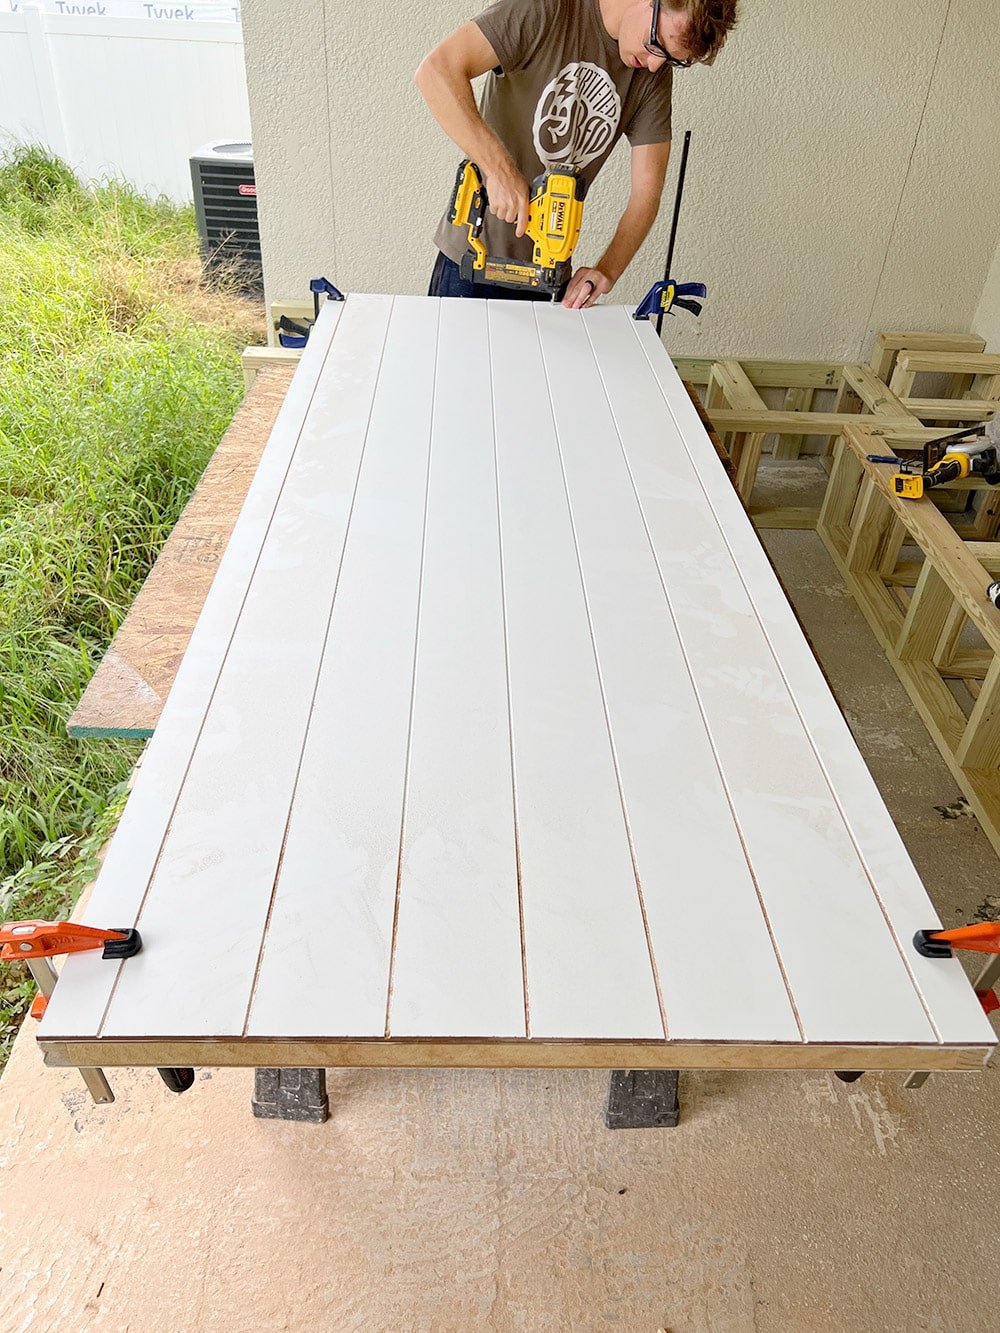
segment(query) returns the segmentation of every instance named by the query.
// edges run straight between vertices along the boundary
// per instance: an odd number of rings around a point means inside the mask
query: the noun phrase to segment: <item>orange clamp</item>
[[[950,957],[952,948],[1000,955],[1000,922],[990,922],[948,930],[919,931],[914,939],[915,947],[926,957]]]
[[[131,929],[104,930],[64,921],[51,922],[33,920],[3,923],[0,927],[0,959],[7,962],[66,954],[103,948],[105,958],[125,958],[139,951],[142,943],[137,932]]]

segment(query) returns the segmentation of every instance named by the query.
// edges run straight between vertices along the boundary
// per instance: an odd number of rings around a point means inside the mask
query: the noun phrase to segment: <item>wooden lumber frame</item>
[[[483,1041],[458,1039],[445,1041],[395,1039],[346,1041],[318,1039],[200,1039],[180,1040],[137,1038],[133,1040],[81,1041],[39,1040],[45,1064],[51,1067],[177,1067],[346,1068],[355,1067],[669,1069],[785,1070],[806,1069],[982,1071],[994,1046],[837,1045],[824,1043],[708,1043],[663,1041],[633,1042],[523,1039]]]
[[[835,389],[839,387],[843,363],[810,361],[745,359],[740,358],[738,363],[755,388],[787,388]],[[673,357],[673,363],[683,379],[700,387],[708,386],[714,367],[720,362],[718,358]]]
[[[906,419],[889,416],[872,421],[872,414],[783,412],[769,410],[765,407],[758,409],[714,409],[709,406],[709,416],[717,430],[724,434],[762,432],[769,434],[828,436],[852,425],[870,427],[873,435],[883,440],[891,438],[903,448],[918,449],[925,443],[949,433],[948,428],[927,428],[911,413]]]
[[[244,376],[245,389],[249,391],[258,373],[265,368],[276,366],[293,368],[301,356],[301,349],[284,348],[279,346],[252,346],[245,349],[240,358]]]
[[[870,365],[876,376],[888,385],[899,353],[903,350],[966,353],[979,353],[985,351],[986,341],[975,334],[969,333],[948,334],[911,331],[882,332],[877,335]]]
[[[672,358],[684,381],[702,389],[702,399],[713,427],[726,443],[740,477],[738,489],[745,502],[752,488],[766,436],[776,435],[775,458],[797,459],[815,414],[811,411],[816,392],[840,388],[843,367],[840,363],[754,359],[721,361],[714,358]],[[759,527],[815,528],[818,510],[786,507],[779,510],[750,510]],[[782,411],[773,412],[759,395],[759,389],[785,389]],[[827,418],[820,433],[827,434],[834,428]]]
[[[990,355],[979,353],[904,350],[899,352],[894,370],[890,380],[890,388],[902,399],[909,398],[917,374],[924,373],[949,374],[955,389],[969,380],[969,390],[978,398],[995,398],[997,386],[1000,382],[1000,355]]]
[[[824,453],[828,455],[841,431],[849,425],[867,426],[883,443],[877,446],[882,452],[919,449],[948,431],[949,427],[928,427],[865,365],[845,365],[838,368],[834,384],[826,383],[823,387],[838,389],[833,412],[794,410],[797,402],[808,404],[816,389],[808,386],[789,386],[786,391],[786,409],[790,398],[792,410],[769,410],[749,377],[737,362],[719,362],[710,377],[706,402],[711,423],[728,444],[737,472],[736,487],[759,527],[814,528],[820,511],[803,509],[760,509],[751,500],[765,440],[769,434],[792,442],[784,448],[775,447],[775,456],[786,459],[798,457],[802,442],[807,437],[821,437],[825,442]]]
[[[891,483],[893,467],[868,463],[867,455],[877,450],[879,438],[867,429],[852,424],[837,443],[830,479],[817,530],[996,851],[1000,854],[1000,613],[985,597],[992,578],[1000,577],[1000,543],[965,544],[931,500],[908,501],[894,495]],[[946,680],[972,679],[973,708],[968,718]],[[918,546],[925,556],[920,569],[896,567],[902,541]],[[970,621],[986,642],[986,650],[959,650],[960,635]],[[914,583],[913,593],[905,610],[896,594],[899,587]]]
[[[1000,357],[983,354],[984,340],[973,334],[906,333],[880,333],[870,365],[798,362],[719,360],[680,358],[675,362],[687,380],[703,387],[709,417],[733,456],[738,489],[760,527],[815,527],[819,511],[800,509],[761,509],[752,505],[752,493],[766,438],[775,437],[773,456],[781,460],[796,459],[807,437],[825,437],[824,453],[828,457],[839,434],[849,426],[864,426],[885,442],[880,449],[916,450],[958,426],[988,420],[1000,404]],[[984,498],[970,521],[955,524],[963,537],[977,541],[993,537],[1000,522],[1000,495]],[[915,376],[923,370],[949,374],[949,398],[909,398]],[[815,393],[821,389],[837,391],[833,411],[812,411]],[[785,388],[785,400],[780,410],[770,409],[758,390]],[[935,502],[945,507],[949,501],[938,491]]]

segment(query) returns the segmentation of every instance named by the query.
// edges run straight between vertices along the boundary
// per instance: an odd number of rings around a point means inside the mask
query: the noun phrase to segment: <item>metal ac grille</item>
[[[253,164],[245,161],[231,162],[192,159],[192,171],[196,210],[206,276],[217,278],[223,272],[236,273],[241,286],[255,293],[262,288],[261,253],[256,200]]]

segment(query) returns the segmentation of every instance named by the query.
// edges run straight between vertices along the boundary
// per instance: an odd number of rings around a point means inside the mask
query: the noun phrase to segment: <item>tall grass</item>
[[[242,386],[238,353],[247,342],[261,340],[260,311],[237,298],[201,288],[192,210],[143,198],[121,183],[85,190],[62,162],[29,147],[0,159],[0,913],[9,917],[43,906],[65,910],[75,889],[73,849],[101,824],[110,802],[138,755],[136,742],[69,740],[67,720],[238,404]]]

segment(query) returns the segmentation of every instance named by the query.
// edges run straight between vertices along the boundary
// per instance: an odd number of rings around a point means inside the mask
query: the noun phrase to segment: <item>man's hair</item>
[[[686,43],[693,58],[700,63],[712,64],[724,45],[727,37],[737,20],[738,0],[667,0],[668,7],[676,11],[683,10],[689,15],[689,25]]]

